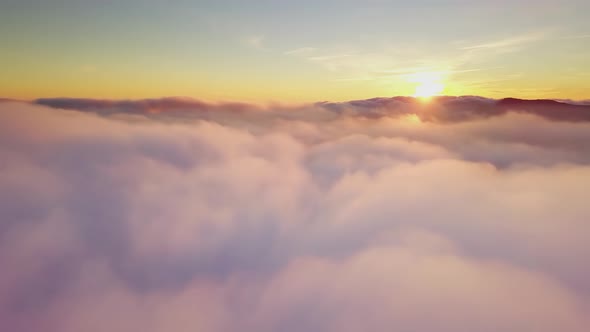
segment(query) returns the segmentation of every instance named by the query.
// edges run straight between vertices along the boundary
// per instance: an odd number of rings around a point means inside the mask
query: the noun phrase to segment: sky
[[[0,4],[0,42],[3,46],[0,55],[0,95],[5,98],[30,99],[45,97],[76,97],[113,99],[187,96],[212,101],[280,102],[291,103],[361,99],[379,96],[414,95],[424,81],[437,83],[437,93],[449,95],[477,95],[492,97],[586,99],[590,93],[590,23],[587,19],[590,3],[583,0],[549,1],[544,0],[490,1],[389,1],[379,0],[303,1],[269,0],[165,1],[145,0],[103,1],[79,0],[3,0]]]

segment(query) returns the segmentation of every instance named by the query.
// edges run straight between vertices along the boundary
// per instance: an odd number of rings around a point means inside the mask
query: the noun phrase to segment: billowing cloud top
[[[71,99],[41,99],[30,103],[10,101],[0,102],[0,266],[0,331],[228,331],[310,331],[420,331],[587,332],[590,327],[590,229],[587,190],[590,186],[590,105],[559,101],[492,100],[478,97],[440,97],[426,103],[412,98],[397,97],[293,107],[238,104],[213,104],[182,98],[130,101]]]

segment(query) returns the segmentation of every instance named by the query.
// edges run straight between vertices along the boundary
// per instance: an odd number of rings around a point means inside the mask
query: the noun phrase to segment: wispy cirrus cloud
[[[302,48],[298,48],[286,51],[286,52],[283,53],[286,55],[298,55],[302,56],[306,55],[313,54],[317,49],[313,47],[300,47]]]
[[[544,30],[540,31],[536,31],[514,36],[473,45],[463,47],[462,49],[467,50],[487,49],[488,50],[513,50],[521,46],[536,42],[547,39],[553,36],[553,32],[548,30]]]
[[[562,39],[585,39],[590,38],[590,34],[583,34],[581,35],[572,35],[560,37]]]
[[[261,50],[266,48],[265,43],[265,39],[267,38],[263,35],[252,35],[250,36],[244,37],[242,40],[244,44],[250,47]]]
[[[406,45],[402,48],[398,45],[393,45],[369,52],[354,47],[334,48],[327,47],[321,48],[302,47],[283,52],[288,56],[296,56],[318,65],[338,75],[334,81],[378,81],[389,83],[388,78],[427,72],[432,73],[439,73],[450,79],[454,79],[454,83],[462,85],[465,80],[461,76],[478,71],[487,70],[492,71],[499,68],[493,60],[508,53],[514,53],[535,44],[550,40],[555,40],[557,29],[544,28],[501,38],[478,42],[461,41],[451,45],[436,50],[436,54],[425,45]],[[492,80],[504,75],[495,72]]]

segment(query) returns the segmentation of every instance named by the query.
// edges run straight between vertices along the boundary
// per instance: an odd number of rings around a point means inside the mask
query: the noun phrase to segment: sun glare
[[[437,82],[424,82],[416,87],[415,93],[414,96],[416,97],[427,98],[438,95],[442,92],[444,88],[442,84]]]
[[[414,97],[422,98],[427,99],[434,96],[440,95],[444,90],[444,86],[441,81],[441,77],[435,73],[416,73],[410,77],[409,81],[412,82],[417,83],[415,90]]]

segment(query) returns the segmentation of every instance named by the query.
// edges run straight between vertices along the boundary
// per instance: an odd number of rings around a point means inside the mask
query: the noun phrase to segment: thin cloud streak
[[[489,49],[508,49],[536,42],[550,38],[553,34],[553,32],[547,31],[541,31],[539,32],[533,32],[525,34],[489,42],[470,46],[463,47],[462,49],[466,50]]]

